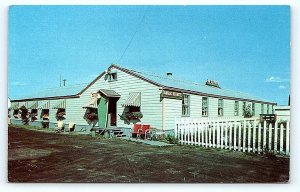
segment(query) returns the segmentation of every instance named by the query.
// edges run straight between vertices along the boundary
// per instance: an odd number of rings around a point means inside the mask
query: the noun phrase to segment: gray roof
[[[202,85],[197,83],[184,81],[177,79],[172,76],[171,77],[166,75],[163,76],[161,75],[147,73],[140,71],[132,70],[127,68],[123,68],[131,73],[141,77],[148,81],[155,83],[164,88],[178,89],[189,92],[195,92],[195,93],[211,95],[222,97],[239,98],[237,99],[256,101],[272,103],[275,103],[265,99],[259,98],[250,94],[245,93],[222,88],[218,88],[206,85]],[[122,68],[120,66],[114,65],[118,68]]]
[[[120,95],[113,90],[99,89],[99,92],[103,93],[105,96],[110,97],[120,97]]]
[[[74,96],[81,92],[88,84],[86,83],[82,84],[79,84],[67,86],[57,87],[50,88],[32,93],[32,94],[25,96],[21,98],[13,99],[16,100],[28,100],[39,99],[57,97],[70,96]]]

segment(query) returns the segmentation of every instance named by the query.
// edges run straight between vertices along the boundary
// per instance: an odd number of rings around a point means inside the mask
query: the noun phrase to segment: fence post
[[[204,134],[205,129],[204,125],[205,127],[205,125],[203,121],[201,123],[201,143],[203,148],[204,146],[204,136],[205,132]]]
[[[278,141],[277,143],[278,137],[277,139],[278,129],[277,131],[278,127],[278,123],[276,119],[274,129],[274,154],[277,154],[278,153],[277,148],[277,147]]]
[[[263,151],[267,150],[266,149],[266,120],[264,120],[263,129]]]
[[[221,124],[221,128],[220,135],[221,139],[220,137],[221,141],[221,149],[223,149],[224,137],[223,139],[224,131],[224,125],[222,121]]]
[[[211,122],[208,123],[208,127],[209,135],[208,133],[209,137],[208,139],[209,145],[210,148],[212,146],[211,135]]]
[[[184,130],[183,124],[183,120],[181,118],[180,123],[180,143],[183,144]]]
[[[220,148],[220,125],[218,121],[217,123],[217,130],[216,128],[217,134],[217,148]]]
[[[198,140],[198,144],[200,147],[200,124],[198,120],[197,124],[197,128]]]
[[[238,137],[238,151],[241,151],[242,144],[241,140],[242,134],[241,135],[242,126],[242,120],[241,122],[240,120],[239,125],[238,132],[239,130]]]
[[[233,130],[234,128],[233,133],[234,133],[233,135],[234,145],[233,143],[234,147],[234,150],[236,150],[236,135],[237,137],[236,130],[236,121],[234,121],[234,125]]]
[[[256,150],[256,120],[254,120],[253,123],[253,136],[252,151],[255,152]]]
[[[205,147],[208,147],[208,124],[206,121],[205,128]]]
[[[192,118],[190,121],[190,144],[193,145],[194,143],[194,129],[195,131],[194,126],[194,122]]]
[[[286,126],[286,155],[289,155],[290,149],[290,141],[289,143],[290,135],[290,121],[287,121]]]
[[[212,138],[213,142],[212,140],[213,144],[213,148],[215,148],[215,133],[216,123],[215,121],[212,128],[213,134],[213,140]]]
[[[230,122],[229,125],[229,150],[232,150],[233,146],[232,148],[232,122]]]
[[[248,122],[247,120],[248,130],[248,135],[247,148],[247,152],[250,152],[251,150],[251,120],[249,120]]]
[[[267,149],[270,150],[272,150],[272,125],[270,122],[268,128],[269,132],[268,147]]]
[[[175,125],[174,134],[176,139],[178,139],[178,134],[177,136],[178,132],[178,120],[177,122],[178,118],[176,116],[175,118]]]
[[[197,122],[198,121],[194,120],[194,127],[193,125],[194,133],[194,138],[193,142],[194,140],[194,145],[197,145],[197,138],[198,134],[197,130],[198,132],[197,127]]]
[[[242,146],[243,152],[245,152],[246,146],[245,148],[246,136],[246,120],[244,120],[243,123],[243,148]]]
[[[259,122],[258,126],[259,124],[258,129],[258,154],[262,153],[261,152],[261,124],[260,122]]]
[[[190,121],[187,120],[187,143],[189,146],[190,142]]]
[[[188,129],[187,131],[188,127],[187,122],[188,121],[184,120],[184,143],[187,144],[188,144],[187,139],[188,141]]]
[[[225,144],[224,149],[226,149],[228,148],[228,122],[227,120],[225,124],[224,122],[224,131],[225,137],[224,141],[225,139],[224,146]]]
[[[280,154],[284,154],[283,149],[283,137],[284,139],[283,134],[283,126],[281,123],[280,128]]]

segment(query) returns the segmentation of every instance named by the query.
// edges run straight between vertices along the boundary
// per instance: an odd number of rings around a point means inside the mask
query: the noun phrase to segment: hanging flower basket
[[[132,112],[128,114],[128,118],[131,120],[137,120],[138,118],[138,120],[142,118],[143,116],[144,115],[140,112]]]
[[[86,115],[86,119],[90,120],[91,121],[97,120],[98,118],[98,114],[94,113],[89,113],[87,114]]]

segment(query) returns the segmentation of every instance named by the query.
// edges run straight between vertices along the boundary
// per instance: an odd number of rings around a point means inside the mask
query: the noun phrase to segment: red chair
[[[146,125],[142,125],[140,131],[140,133],[139,134],[142,139],[146,138],[147,135],[150,131],[150,125],[144,124]]]
[[[134,126],[132,132],[132,137],[136,138],[136,137],[140,135],[141,126],[143,125],[139,124],[134,124]]]

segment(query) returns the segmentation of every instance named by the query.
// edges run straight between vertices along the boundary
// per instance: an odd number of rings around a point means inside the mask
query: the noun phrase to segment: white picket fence
[[[182,118],[175,118],[175,136],[181,144],[196,145],[204,147],[208,147],[248,152],[260,153],[267,152],[289,156],[290,150],[290,121],[286,122],[285,127],[283,123],[277,123],[279,122],[271,123],[265,121],[261,123],[258,118],[210,118],[204,119]]]

